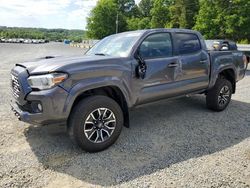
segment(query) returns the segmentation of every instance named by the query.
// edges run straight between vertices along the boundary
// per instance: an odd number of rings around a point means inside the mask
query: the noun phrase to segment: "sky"
[[[0,0],[0,26],[17,27],[30,27],[53,28],[76,29],[85,29],[86,25],[86,20],[91,10],[95,7],[98,0]],[[141,0],[135,0],[137,4]]]

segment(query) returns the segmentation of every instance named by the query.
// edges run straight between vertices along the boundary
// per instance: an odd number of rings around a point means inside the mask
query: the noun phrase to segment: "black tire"
[[[222,111],[227,107],[231,100],[232,93],[233,91],[232,87],[232,83],[224,78],[218,78],[218,79],[215,84],[215,85],[212,89],[208,91],[206,98],[206,103],[208,108],[214,111],[218,111],[216,112]],[[221,96],[223,96],[222,92],[221,94],[223,88],[228,88],[228,92],[226,94],[227,97],[223,97],[226,99],[223,99],[224,103],[222,102],[221,101]]]
[[[117,102],[110,98],[105,96],[91,96],[86,98],[85,98],[78,103],[73,109],[70,115],[68,126],[68,131],[70,138],[84,150],[88,152],[96,152],[101,151],[107,148],[113,144],[118,138],[121,132],[122,128],[124,122],[123,113],[120,107]],[[98,122],[100,115],[97,109],[101,109],[101,111],[105,109],[109,110],[110,114],[113,113],[112,117],[116,120],[110,120],[113,121],[117,121],[112,125],[116,125],[111,129],[112,133],[108,135],[104,130],[108,126],[104,127],[104,123],[101,122],[103,128],[101,129],[96,126],[93,128],[94,124],[85,123],[90,121],[89,119],[94,122],[94,118],[92,118],[91,114],[97,116]],[[86,136],[87,132],[86,126],[92,126],[91,130],[95,130],[94,136],[93,134],[91,138]],[[101,143],[94,143],[97,137],[99,137],[101,133],[102,135],[101,139],[100,137],[97,142]],[[105,134],[106,140],[101,141],[105,138],[103,136]],[[104,119],[104,115],[99,119]],[[101,113],[106,113],[105,111]],[[98,126],[101,123],[99,122]],[[94,137],[92,141],[92,137]]]

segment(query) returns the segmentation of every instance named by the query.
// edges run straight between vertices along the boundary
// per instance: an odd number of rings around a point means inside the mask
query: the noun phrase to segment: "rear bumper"
[[[34,91],[30,93],[26,96],[26,101],[27,103],[38,102],[42,105],[42,111],[40,112],[34,112],[31,110],[24,110],[24,106],[19,105],[15,100],[11,101],[11,108],[17,118],[21,121],[26,122],[32,124],[36,124],[41,125],[53,123],[61,123],[66,121],[68,117],[68,116],[64,110],[65,101],[68,95],[68,93],[63,89],[59,87],[55,87],[55,88],[49,90],[39,91]]]

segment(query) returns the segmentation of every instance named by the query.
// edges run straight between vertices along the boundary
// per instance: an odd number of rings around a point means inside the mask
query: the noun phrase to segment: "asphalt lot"
[[[223,112],[217,113],[207,110],[205,106],[205,98],[201,96],[195,96],[163,101],[135,109],[131,113],[131,129],[124,128],[120,137],[114,145],[103,152],[92,154],[87,153],[72,144],[67,135],[64,127],[52,125],[43,127],[26,124],[17,120],[12,113],[9,106],[10,90],[9,86],[10,70],[16,63],[49,55],[78,55],[83,53],[82,49],[70,47],[62,44],[52,43],[48,44],[0,44],[0,137],[0,187],[97,187],[101,186],[130,187],[250,187],[250,69],[245,78],[237,84],[237,91],[229,107]]]

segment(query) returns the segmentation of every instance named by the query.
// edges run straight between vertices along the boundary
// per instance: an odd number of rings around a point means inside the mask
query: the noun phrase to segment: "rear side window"
[[[139,52],[142,57],[146,59],[159,58],[169,57],[172,56],[173,51],[172,46],[172,42],[171,37],[169,33],[156,33],[158,34],[153,34],[147,37],[142,43],[139,48]]]
[[[201,45],[199,39],[196,34],[182,33],[176,33],[177,45],[178,49],[180,54],[188,54],[197,52],[201,50]]]

